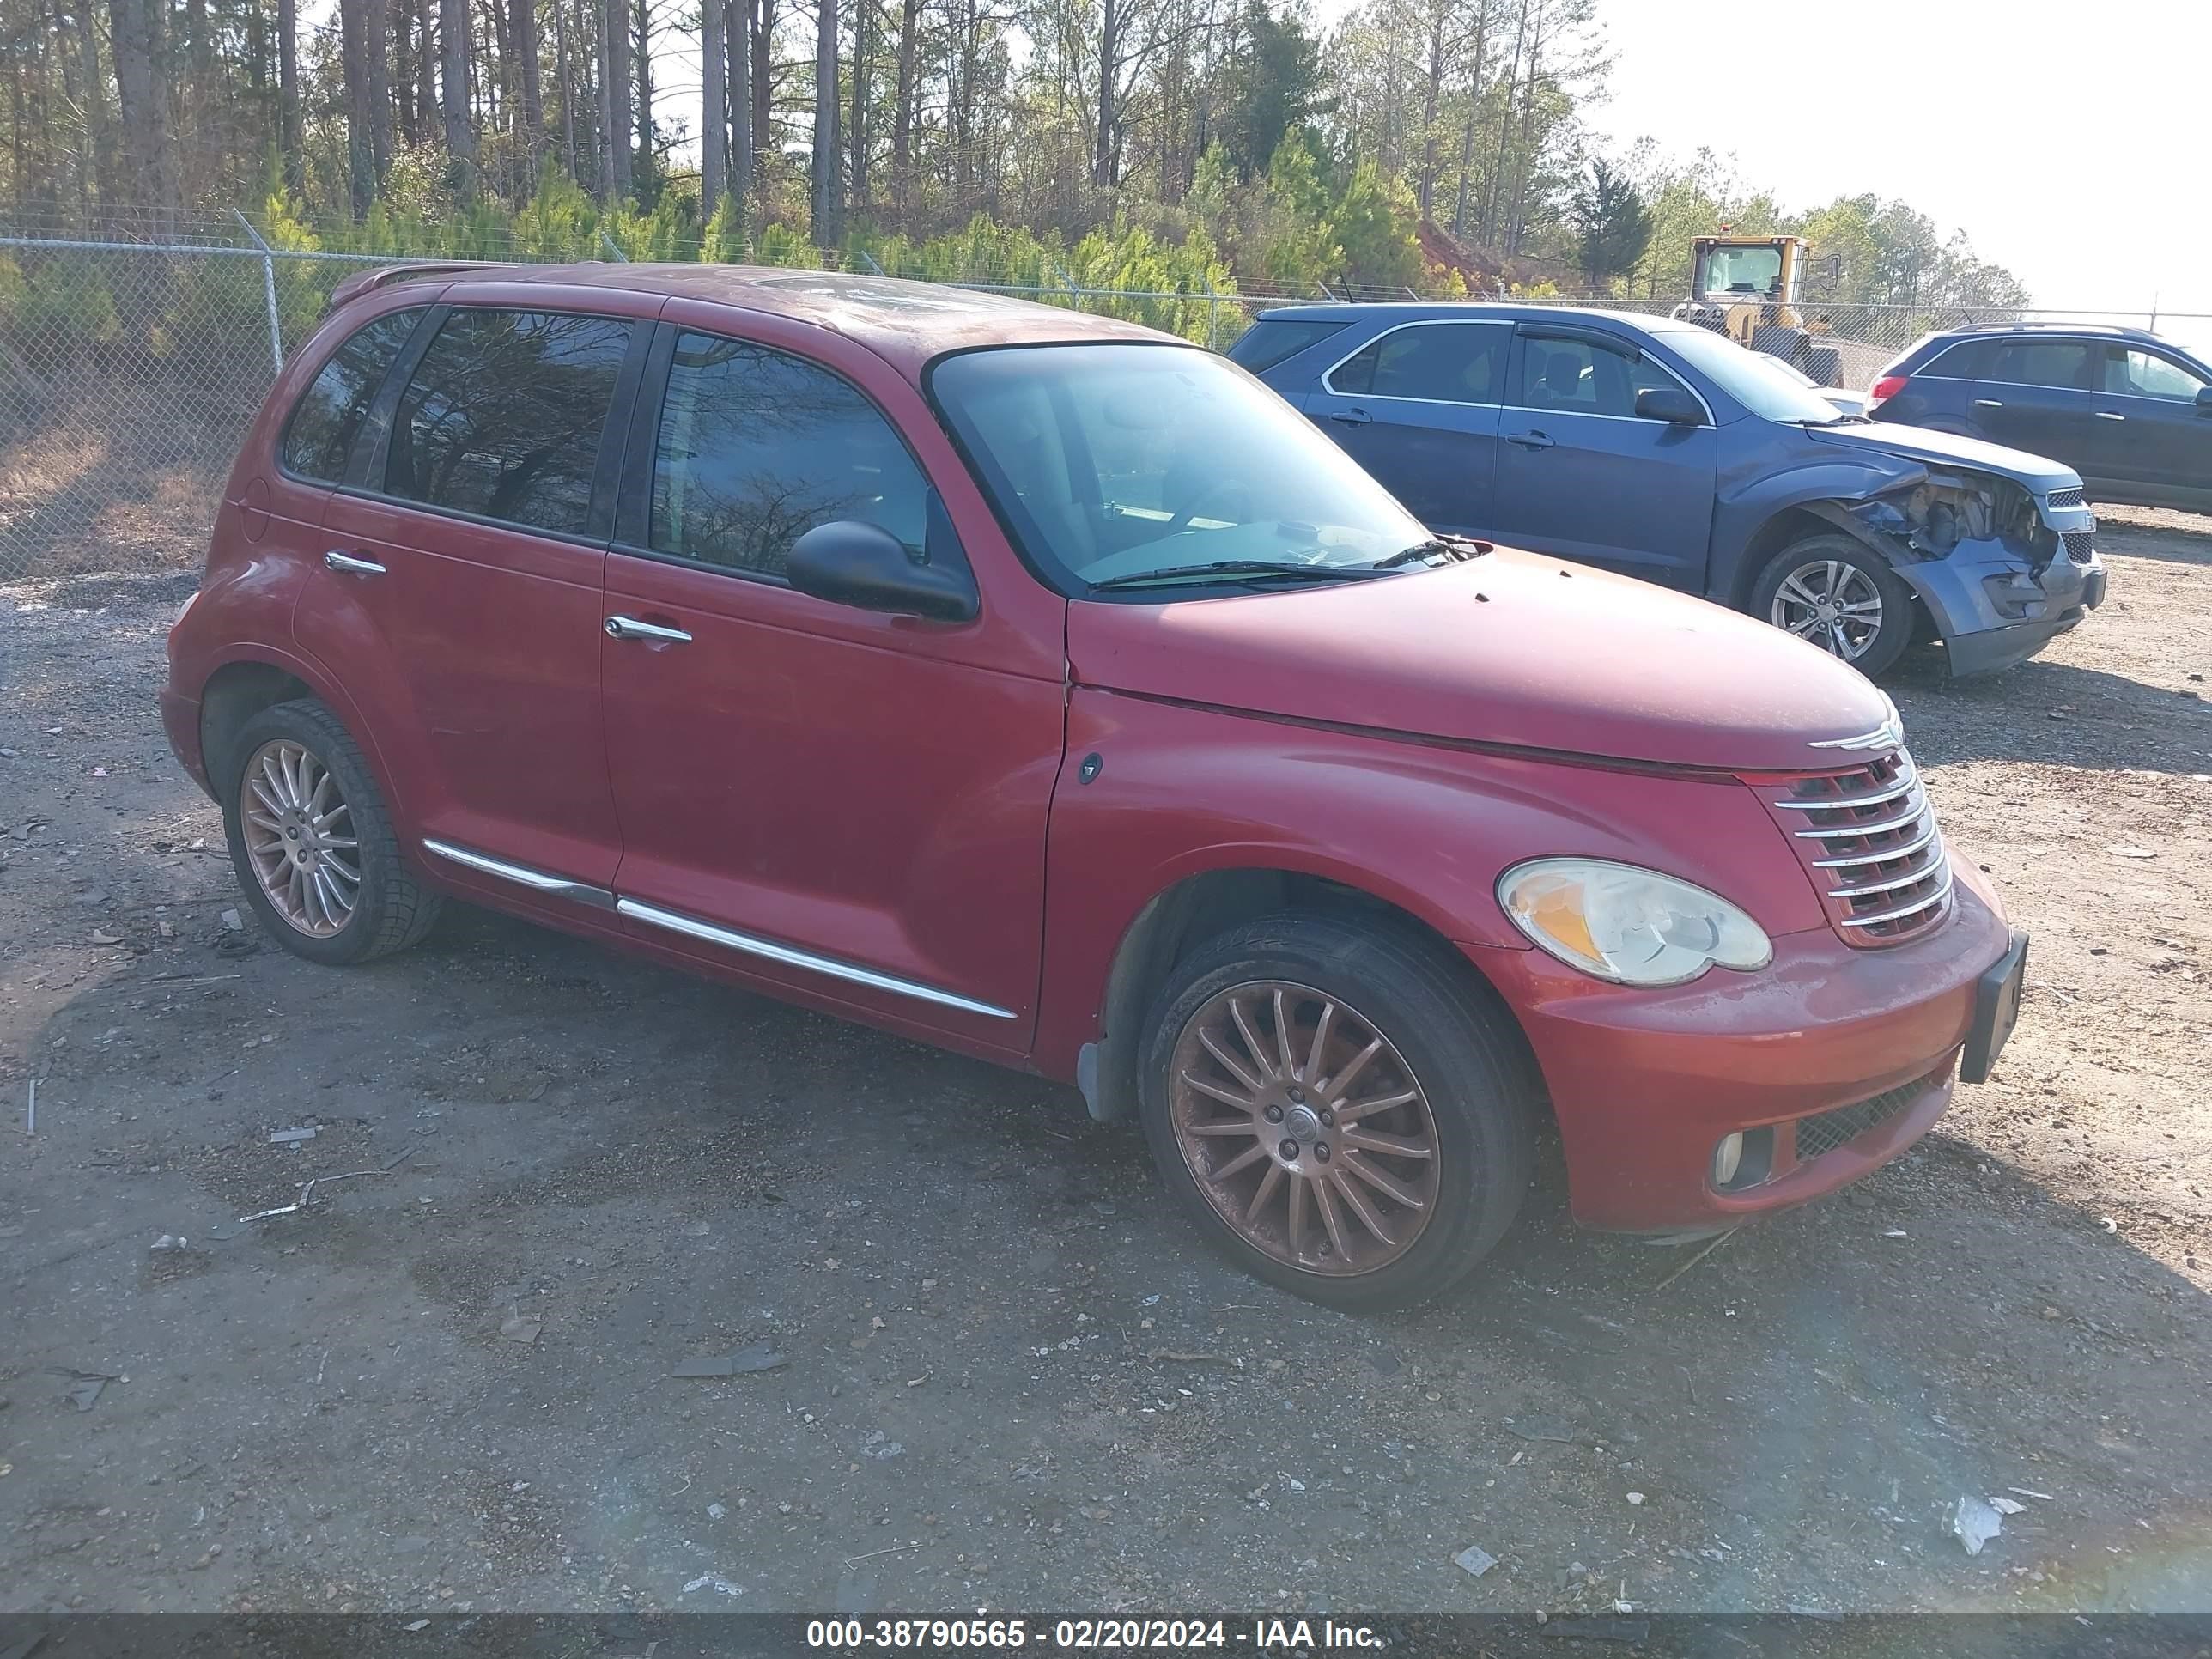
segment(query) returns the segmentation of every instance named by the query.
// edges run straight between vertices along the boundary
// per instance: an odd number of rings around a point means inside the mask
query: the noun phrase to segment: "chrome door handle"
[[[2112,411],[2095,411],[2096,418],[2113,422],[2124,422],[2127,417],[2122,413]]]
[[[648,623],[622,616],[611,616],[605,619],[604,628],[607,636],[618,640],[631,640],[672,643],[690,642],[692,635],[683,629]]]
[[[327,568],[335,573],[364,576],[380,576],[386,574],[386,568],[382,563],[332,549],[325,554],[323,562]]]
[[[1338,423],[1353,426],[1359,426],[1371,423],[1373,417],[1362,409],[1355,407],[1351,409],[1330,414],[1328,418]]]
[[[1540,431],[1534,431],[1523,434],[1506,434],[1507,441],[1530,450],[1546,449],[1555,446],[1555,441]]]
[[[2001,400],[1980,398],[1972,399],[1973,407],[1995,409],[2004,407]]]

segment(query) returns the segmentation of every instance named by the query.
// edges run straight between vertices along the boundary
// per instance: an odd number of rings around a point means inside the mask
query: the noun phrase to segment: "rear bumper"
[[[1590,1226],[1629,1231],[1679,1231],[1721,1225],[1830,1193],[1897,1157],[1928,1130],[1951,1101],[1958,1055],[1973,1024],[1977,980],[2010,948],[2010,933],[1992,896],[1960,872],[1953,915],[1933,936],[1887,950],[1855,949],[1826,929],[1776,939],[1774,963],[1754,975],[1714,970],[1689,985],[1650,991],[1610,986],[1574,971],[1540,951],[1465,947],[1521,1018],[1547,1082],[1565,1148],[1574,1216]],[[1889,1115],[1842,1145],[1807,1159],[1796,1156],[1795,1120],[1871,1100],[1899,1091]],[[1716,1146],[1723,1135],[1774,1125],[1772,1163],[1766,1180],[1723,1193],[1709,1179]]]
[[[202,746],[199,702],[165,687],[156,695],[163,728],[173,753],[197,784],[213,799],[215,793],[206,770]]]

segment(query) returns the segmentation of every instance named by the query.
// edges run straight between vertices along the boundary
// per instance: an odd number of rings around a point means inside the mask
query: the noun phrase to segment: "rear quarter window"
[[[1957,342],[1940,351],[1919,373],[1933,378],[1952,380],[1982,380],[1992,378],[1998,350],[2004,343],[1995,338]]]
[[[1258,374],[1339,332],[1347,325],[1344,322],[1296,319],[1270,320],[1263,317],[1235,342],[1225,355],[1249,371]]]
[[[424,307],[392,312],[368,323],[348,337],[314,379],[289,416],[279,452],[283,469],[299,477],[332,483],[343,480],[353,446],[383,379],[422,316]]]

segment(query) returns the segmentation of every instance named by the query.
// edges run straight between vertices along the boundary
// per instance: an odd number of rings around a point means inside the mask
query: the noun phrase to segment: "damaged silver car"
[[[1689,322],[1583,308],[1516,305],[1336,304],[1267,311],[1228,354],[1297,405],[1437,533],[1494,540],[1625,572],[1747,611],[1876,675],[1917,640],[1941,643],[1953,675],[1989,672],[2026,660],[2102,600],[2106,580],[2080,477],[2061,463],[1938,431],[1866,421],[1778,362]]]

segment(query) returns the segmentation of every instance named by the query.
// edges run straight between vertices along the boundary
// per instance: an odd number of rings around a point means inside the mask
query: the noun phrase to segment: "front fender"
[[[1274,871],[1332,881],[1392,906],[1455,944],[1527,948],[1496,900],[1496,879],[1510,864],[1542,854],[1597,856],[1663,870],[1723,894],[1775,935],[1826,926],[1813,891],[1751,792],[1731,778],[1619,769],[1352,732],[1078,687],[1070,698],[1066,771],[1056,790],[1048,832],[1046,933],[1036,1063],[1048,1076],[1074,1077],[1079,1049],[1098,1038],[1115,954],[1152,899],[1194,877],[1226,871]],[[1091,755],[1098,757],[1092,782],[1079,782]]]
[[[1765,551],[1760,532],[1780,515],[1795,510],[1811,513],[1865,540],[1863,529],[1850,520],[1849,504],[1911,484],[1928,476],[1928,468],[1915,460],[1870,455],[1864,459],[1838,459],[1824,457],[1772,472],[1751,465],[1723,473],[1716,510],[1708,596],[1731,605],[1744,597],[1756,574],[1745,562],[1754,548]]]

